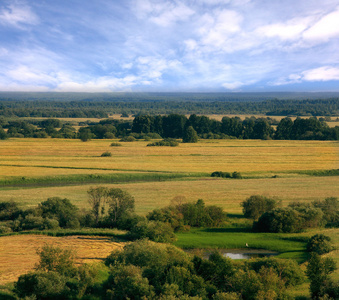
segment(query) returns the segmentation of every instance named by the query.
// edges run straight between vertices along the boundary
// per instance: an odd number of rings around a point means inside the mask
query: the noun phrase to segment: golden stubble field
[[[253,178],[244,180],[204,178],[159,182],[146,182],[105,185],[111,187],[119,187],[128,191],[136,198],[136,213],[145,214],[154,208],[166,206],[174,196],[183,195],[189,201],[195,201],[201,197],[206,203],[220,205],[229,213],[241,213],[240,202],[254,194],[260,194],[281,199],[284,206],[293,201],[310,201],[339,196],[339,177],[316,177],[294,173],[297,171],[339,169],[339,143],[334,141],[272,141],[250,140],[204,140],[194,144],[182,144],[178,147],[146,147],[148,142],[142,141],[121,143],[122,147],[110,147],[112,140],[94,140],[87,142],[76,140],[48,139],[10,139],[0,142],[0,181],[12,177],[26,177],[65,176],[73,174],[94,174],[127,172],[132,173],[152,171],[194,173],[220,171],[231,172],[236,171]],[[68,186],[25,188],[3,188],[0,192],[0,201],[14,200],[25,206],[31,207],[48,198],[56,196],[69,199],[76,205],[82,208],[88,208],[87,191],[92,185],[85,184],[76,186]],[[105,151],[111,151],[112,157],[99,157]],[[279,178],[270,178],[276,174]]]
[[[46,244],[51,245],[65,249],[71,249],[76,255],[76,259],[77,263],[90,263],[102,261],[105,258],[115,249],[122,249],[123,244],[112,242],[109,238],[101,237],[88,237],[80,236],[58,237],[53,237],[38,235],[21,235],[17,236],[7,236],[1,237],[0,250],[0,285],[15,281],[17,280],[19,276],[34,270],[35,266],[38,262],[39,258],[36,252]]]
[[[127,143],[122,143],[122,147],[110,147],[111,140],[94,140],[87,142],[76,140],[49,139],[11,139],[0,142],[0,180],[9,176],[38,176],[101,173],[124,171],[142,172],[149,171],[178,172],[212,172],[218,170],[231,172],[236,171],[247,173],[283,172],[297,170],[322,170],[339,168],[339,143],[334,141],[272,141],[250,140],[204,140],[194,144],[182,144],[178,147],[147,147],[148,142],[142,141]],[[104,151],[111,151],[112,157],[99,157]]]

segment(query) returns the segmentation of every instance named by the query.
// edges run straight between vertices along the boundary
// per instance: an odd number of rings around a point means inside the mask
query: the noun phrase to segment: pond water
[[[260,252],[254,253],[256,252],[244,253],[240,253],[226,252],[221,254],[223,254],[223,256],[228,257],[235,260],[238,259],[242,259],[259,258],[273,256],[278,255],[278,253],[264,253]]]
[[[218,249],[218,252],[224,256],[224,257],[228,257],[235,260],[240,259],[260,258],[264,257],[275,256],[279,254],[278,252],[275,252],[262,249]],[[209,249],[210,250],[203,250],[199,249],[201,250],[192,250],[186,251],[190,253],[195,253],[196,251],[200,252],[205,259],[208,259],[210,255],[213,251]]]

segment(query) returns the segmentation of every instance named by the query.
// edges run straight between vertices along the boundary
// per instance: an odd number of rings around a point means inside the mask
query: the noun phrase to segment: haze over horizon
[[[50,1],[4,0],[0,4],[0,91],[89,92],[150,92],[154,91],[169,92],[318,92],[339,91],[339,0],[323,0],[320,5],[318,0],[280,1],[254,0],[122,0],[111,1],[69,0]]]

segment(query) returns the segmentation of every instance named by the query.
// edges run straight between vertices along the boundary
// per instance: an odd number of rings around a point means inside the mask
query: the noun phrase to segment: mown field
[[[144,215],[152,209],[167,206],[175,196],[183,196],[189,201],[204,200],[207,205],[213,204],[222,206],[227,213],[239,216],[242,212],[240,203],[250,196],[256,194],[272,197],[281,200],[283,207],[294,201],[308,202],[339,196],[339,176],[318,176],[326,175],[328,170],[339,169],[339,143],[334,141],[272,141],[250,140],[204,140],[194,144],[181,144],[177,147],[147,147],[147,141],[121,142],[121,147],[111,147],[110,143],[118,140],[94,140],[87,142],[76,140],[48,139],[9,139],[0,142],[0,201],[14,200],[25,208],[32,207],[50,197],[68,198],[72,203],[82,208],[89,208],[86,191],[91,187],[96,186],[119,187],[134,195],[137,213]],[[297,253],[303,246],[291,236],[275,238],[269,235],[254,235],[248,232],[226,231],[205,232],[200,230],[178,235],[177,245],[184,247],[209,247],[239,247],[246,242],[256,247],[272,248],[272,243],[283,251]],[[211,178],[210,174],[215,171],[240,172],[244,179],[229,179]],[[327,231],[339,247],[338,231]],[[100,157],[104,151],[112,152],[112,157]],[[337,251],[330,254],[339,262],[339,253]],[[300,237],[310,236],[313,232],[307,232]],[[5,246],[4,237],[1,237],[1,244]],[[11,259],[5,255],[4,260]]]
[[[202,198],[208,204],[221,205],[228,213],[241,213],[240,202],[254,194],[260,194],[281,199],[284,206],[293,201],[311,201],[339,195],[339,176],[311,176],[313,171],[339,169],[339,153],[338,142],[306,141],[217,140],[205,140],[195,144],[182,144],[178,147],[147,147],[148,141],[122,142],[120,147],[110,147],[111,140],[94,140],[87,142],[75,140],[47,139],[11,139],[0,142],[0,184],[2,201],[13,199],[25,206],[33,206],[49,197],[58,196],[68,198],[75,204],[84,208],[88,207],[86,193],[90,186],[104,185],[109,186],[113,184],[128,191],[135,197],[137,213],[145,214],[152,209],[167,205],[173,197],[180,195],[186,197],[189,202]],[[209,174],[218,170],[228,172],[240,171],[244,178],[243,180],[210,178]],[[112,157],[99,157],[105,150],[112,153]],[[168,180],[177,175],[177,179]]]

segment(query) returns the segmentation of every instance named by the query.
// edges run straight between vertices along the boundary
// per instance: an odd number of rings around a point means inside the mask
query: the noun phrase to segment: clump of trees
[[[271,298],[276,300],[287,296],[286,287],[298,285],[304,282],[303,272],[295,262],[272,258],[253,260],[248,263],[234,263],[231,259],[223,257],[219,252],[213,252],[207,260],[197,256],[192,257],[175,247],[164,244],[160,245],[146,240],[141,240],[125,246],[123,251],[114,251],[105,261],[106,265],[111,267],[111,274],[105,286],[107,292],[113,299],[125,299],[136,294],[140,298],[144,297],[162,299],[192,299],[189,297],[199,297],[194,299],[257,299],[261,297],[265,299]]]
[[[15,291],[18,296],[23,299],[35,299],[39,300],[56,299],[81,299],[93,288],[99,277],[99,268],[94,265],[82,264],[81,266],[77,266],[75,262],[75,253],[70,250],[47,245],[37,251],[40,259],[34,271],[24,275],[21,275],[15,285]]]
[[[172,227],[174,231],[185,231],[192,227],[218,227],[224,224],[226,220],[226,215],[223,211],[221,207],[216,206],[212,205],[206,206],[203,200],[199,199],[196,203],[185,202],[154,210],[147,215],[147,219],[151,221],[158,221],[168,223]]]
[[[163,140],[147,144],[147,146],[165,146],[174,147],[179,146],[179,144],[177,140],[176,139],[166,138],[168,139],[163,139]]]
[[[242,176],[240,172],[236,172],[236,171],[232,173],[219,171],[214,171],[216,172],[211,173],[211,177],[216,177],[227,178],[242,179]]]
[[[71,203],[68,199],[64,199],[57,197],[49,198],[45,201],[40,203],[36,208],[32,209],[22,210],[14,201],[2,202],[0,204],[0,220],[1,224],[0,229],[0,233],[8,233],[13,231],[32,230],[32,229],[41,230],[63,228],[79,228],[80,224],[80,218],[79,209]]]
[[[285,233],[300,232],[308,228],[313,228],[325,226],[330,227],[338,227],[338,209],[339,203],[337,198],[331,197],[332,198],[327,198],[323,201],[314,201],[312,204],[295,202],[290,204],[285,208],[276,208],[265,212],[259,217],[258,221],[253,223],[253,230],[261,232],[268,232]]]

